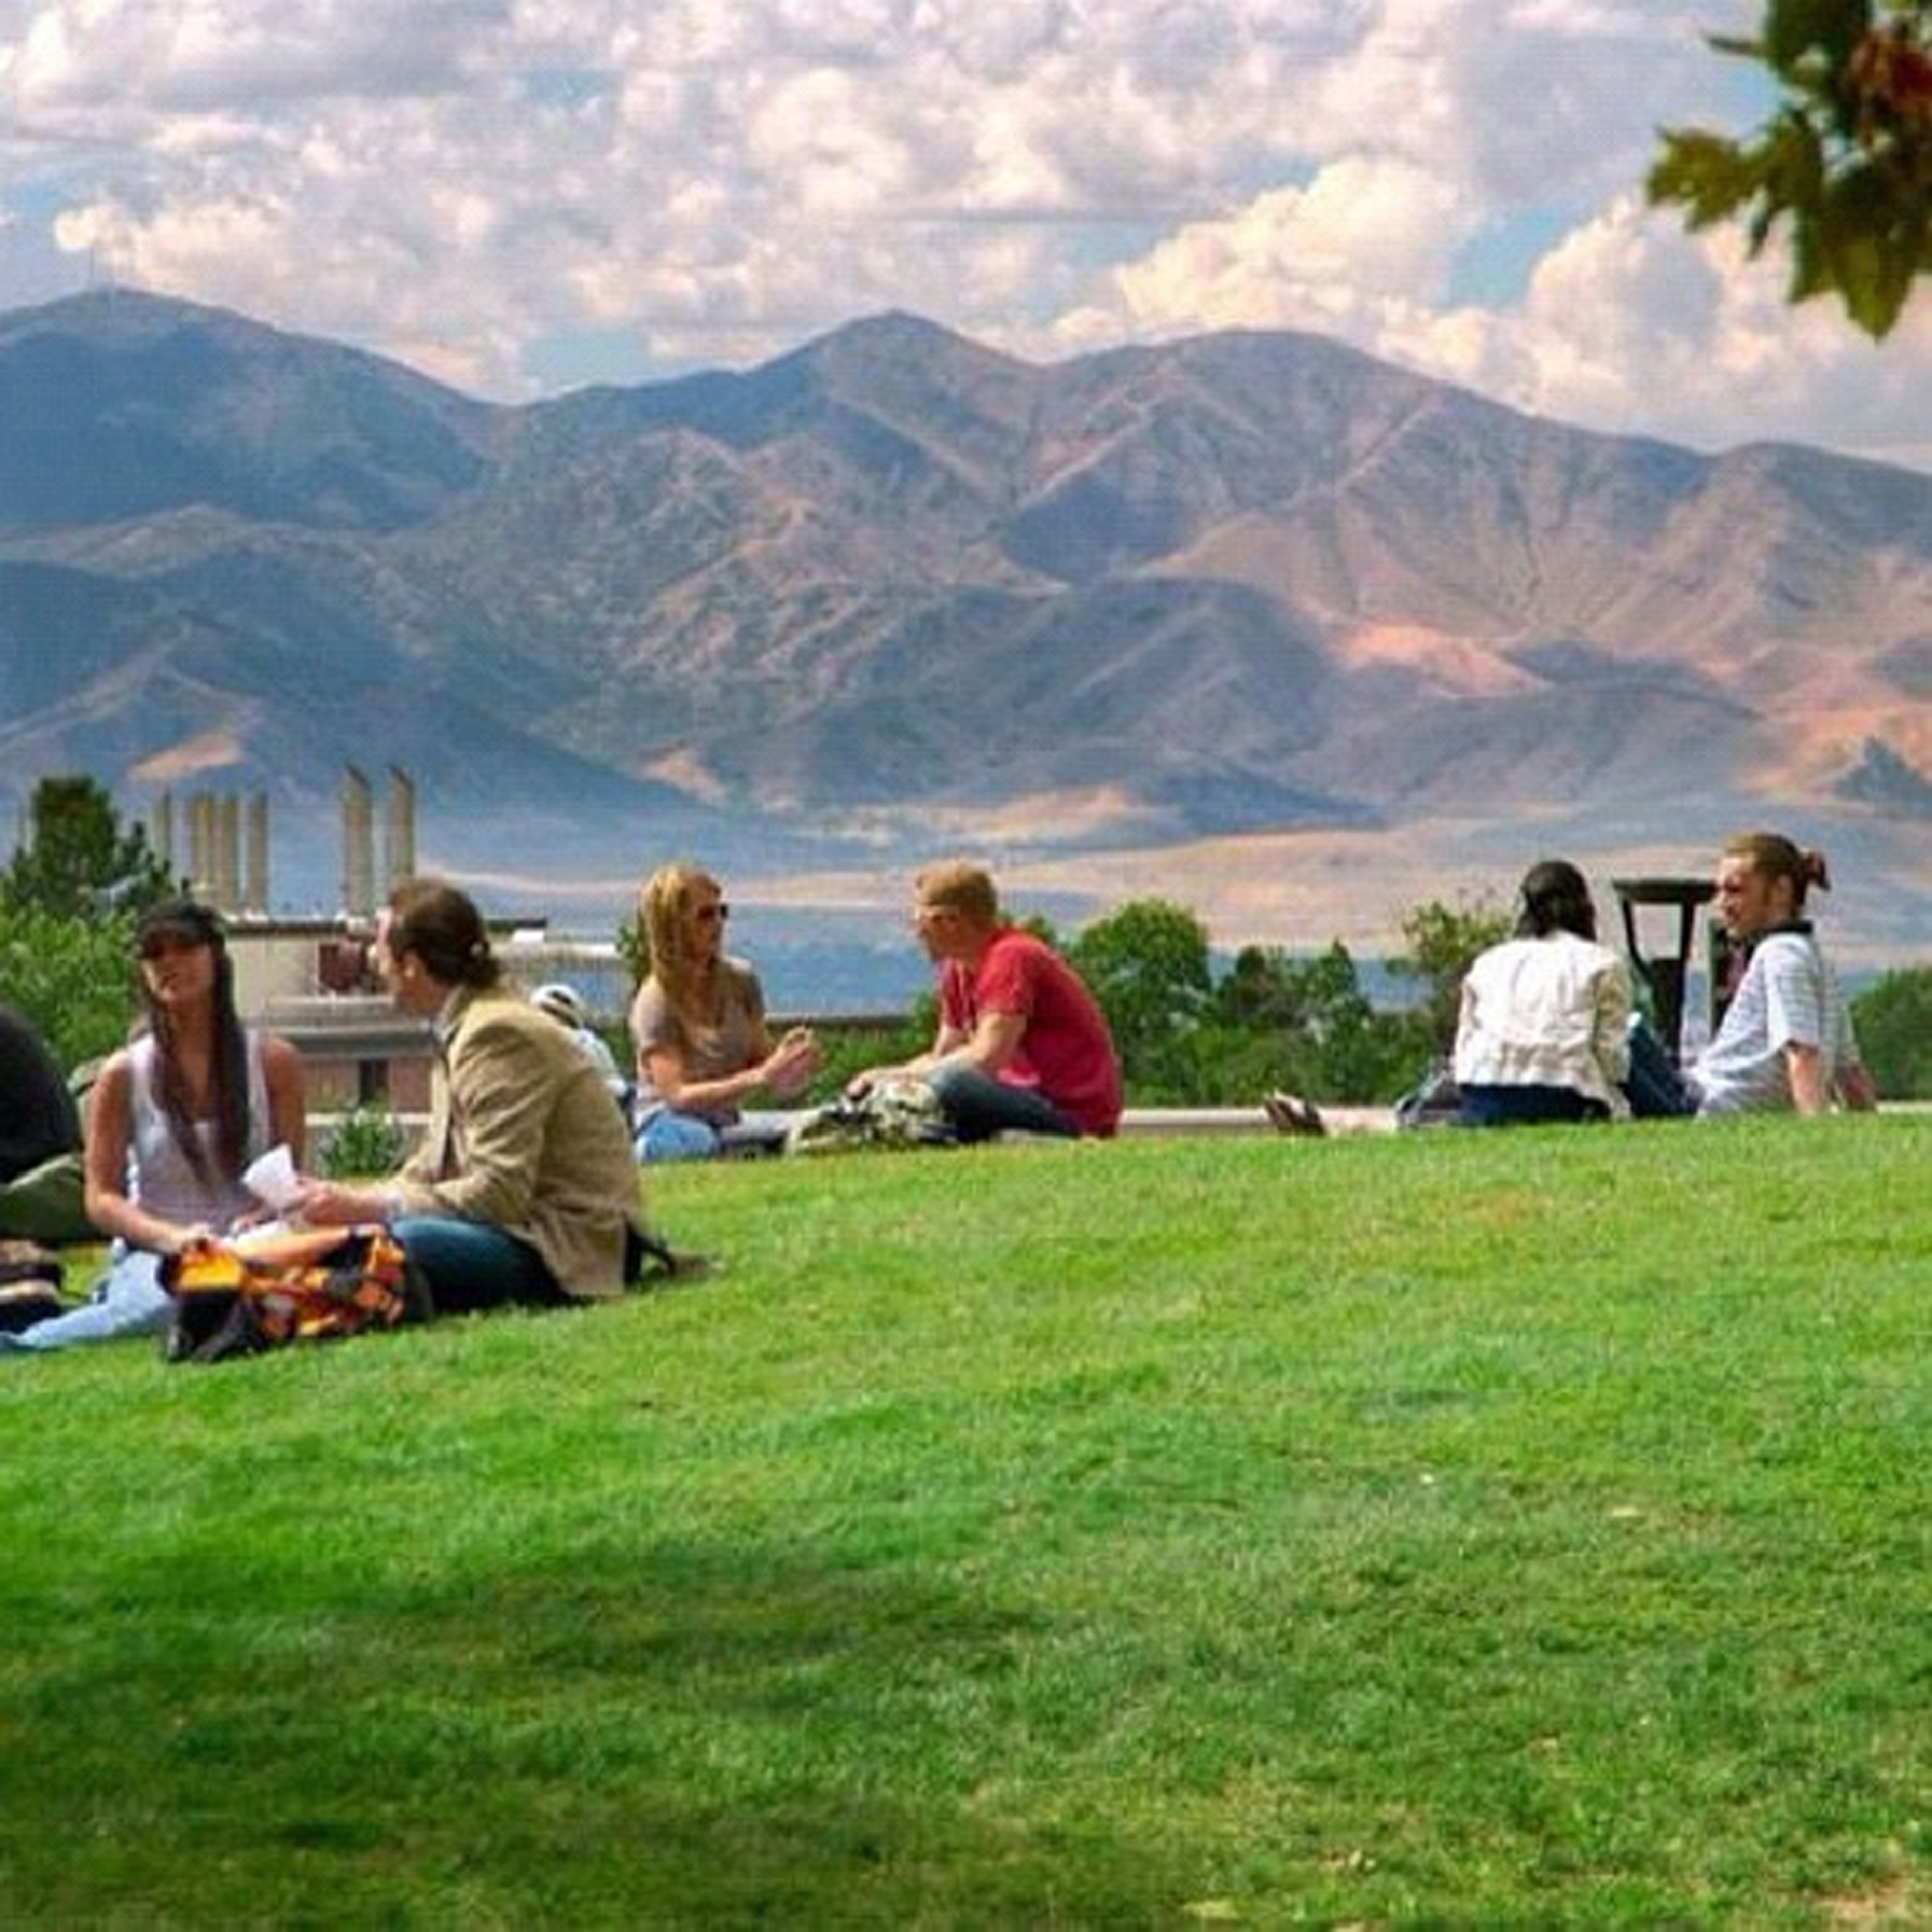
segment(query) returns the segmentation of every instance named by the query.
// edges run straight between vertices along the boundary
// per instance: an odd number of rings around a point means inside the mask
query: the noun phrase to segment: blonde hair
[[[1761,831],[1736,835],[1724,846],[1724,857],[1744,859],[1757,875],[1768,880],[1785,879],[1791,886],[1793,913],[1802,912],[1810,886],[1828,891],[1831,886],[1823,852],[1814,848],[1801,849],[1791,840],[1775,833]]]
[[[914,875],[915,891],[923,903],[955,911],[976,924],[992,926],[999,921],[999,906],[996,887],[989,873],[983,868],[968,861],[947,861],[926,867]]]
[[[720,894],[719,881],[703,869],[682,861],[658,867],[640,886],[637,902],[638,923],[648,952],[647,972],[660,986],[674,1012],[686,1026],[702,1026],[704,973],[710,961],[692,945],[691,904],[700,895]]]

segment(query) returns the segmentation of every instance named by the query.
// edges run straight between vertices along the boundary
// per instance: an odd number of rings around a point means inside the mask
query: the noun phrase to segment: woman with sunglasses
[[[673,863],[655,871],[639,889],[638,922],[649,949],[650,972],[633,1001],[629,1022],[637,1053],[638,1158],[645,1162],[712,1158],[746,1134],[745,1104],[759,1096],[790,1100],[801,1092],[821,1064],[821,1051],[809,1030],[794,1027],[774,1042],[769,1032],[761,983],[749,964],[725,955],[723,942],[729,910],[717,881],[696,867]]]
[[[262,1208],[241,1179],[250,1162],[280,1142],[299,1165],[303,1156],[306,1122],[299,1059],[286,1039],[242,1026],[234,1003],[233,972],[220,916],[191,898],[158,905],[139,922],[136,942],[144,1026],[133,1042],[106,1061],[88,1101],[85,1155],[86,1213],[95,1227],[112,1238],[109,1269],[89,1303],[2,1340],[14,1349],[42,1350],[164,1329],[172,1306],[158,1278],[163,1258],[260,1216]]]

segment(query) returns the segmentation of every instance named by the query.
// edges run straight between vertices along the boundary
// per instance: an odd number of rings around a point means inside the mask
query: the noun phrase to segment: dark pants
[[[1078,1137],[1077,1125],[1036,1090],[1003,1082],[972,1067],[944,1065],[927,1077],[960,1143],[982,1141],[1005,1131],[1014,1131],[1065,1137]]]
[[[511,1305],[552,1307],[573,1305],[534,1248],[491,1224],[449,1216],[409,1216],[398,1220],[391,1231],[407,1256],[428,1281],[436,1312],[440,1315]]]
[[[84,1203],[85,1189],[81,1158],[78,1154],[60,1154],[0,1183],[0,1236],[53,1244],[92,1244],[103,1238],[86,1220]]]
[[[1604,1104],[1567,1088],[1543,1085],[1461,1084],[1457,1125],[1484,1127],[1605,1121],[1610,1117]]]
[[[1640,1018],[1633,1025],[1629,1037],[1630,1065],[1624,1089],[1634,1117],[1640,1118],[1681,1118],[1695,1115],[1699,1110],[1696,1092],[1682,1077],[1649,1022]]]

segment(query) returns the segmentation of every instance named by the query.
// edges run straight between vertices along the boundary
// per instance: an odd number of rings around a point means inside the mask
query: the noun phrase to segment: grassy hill
[[[725,1258],[716,1280],[580,1315],[502,1316],[206,1370],[166,1368],[139,1344],[0,1366],[6,1653],[0,1662],[0,1922],[135,1925],[1170,1926],[1199,1922],[1794,1925],[1926,1920],[1926,1325],[1932,1116],[1533,1133],[1079,1146],[721,1166],[651,1177],[653,1212],[679,1241]]]

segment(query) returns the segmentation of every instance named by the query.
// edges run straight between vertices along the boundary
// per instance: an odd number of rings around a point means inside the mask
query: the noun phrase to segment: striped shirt
[[[1794,1103],[1784,1051],[1791,1045],[1818,1048],[1827,1092],[1836,1085],[1841,1071],[1863,1065],[1849,1013],[1830,966],[1809,932],[1777,932],[1759,941],[1717,1034],[1690,1071],[1701,1113],[1728,1113],[1791,1110]]]

